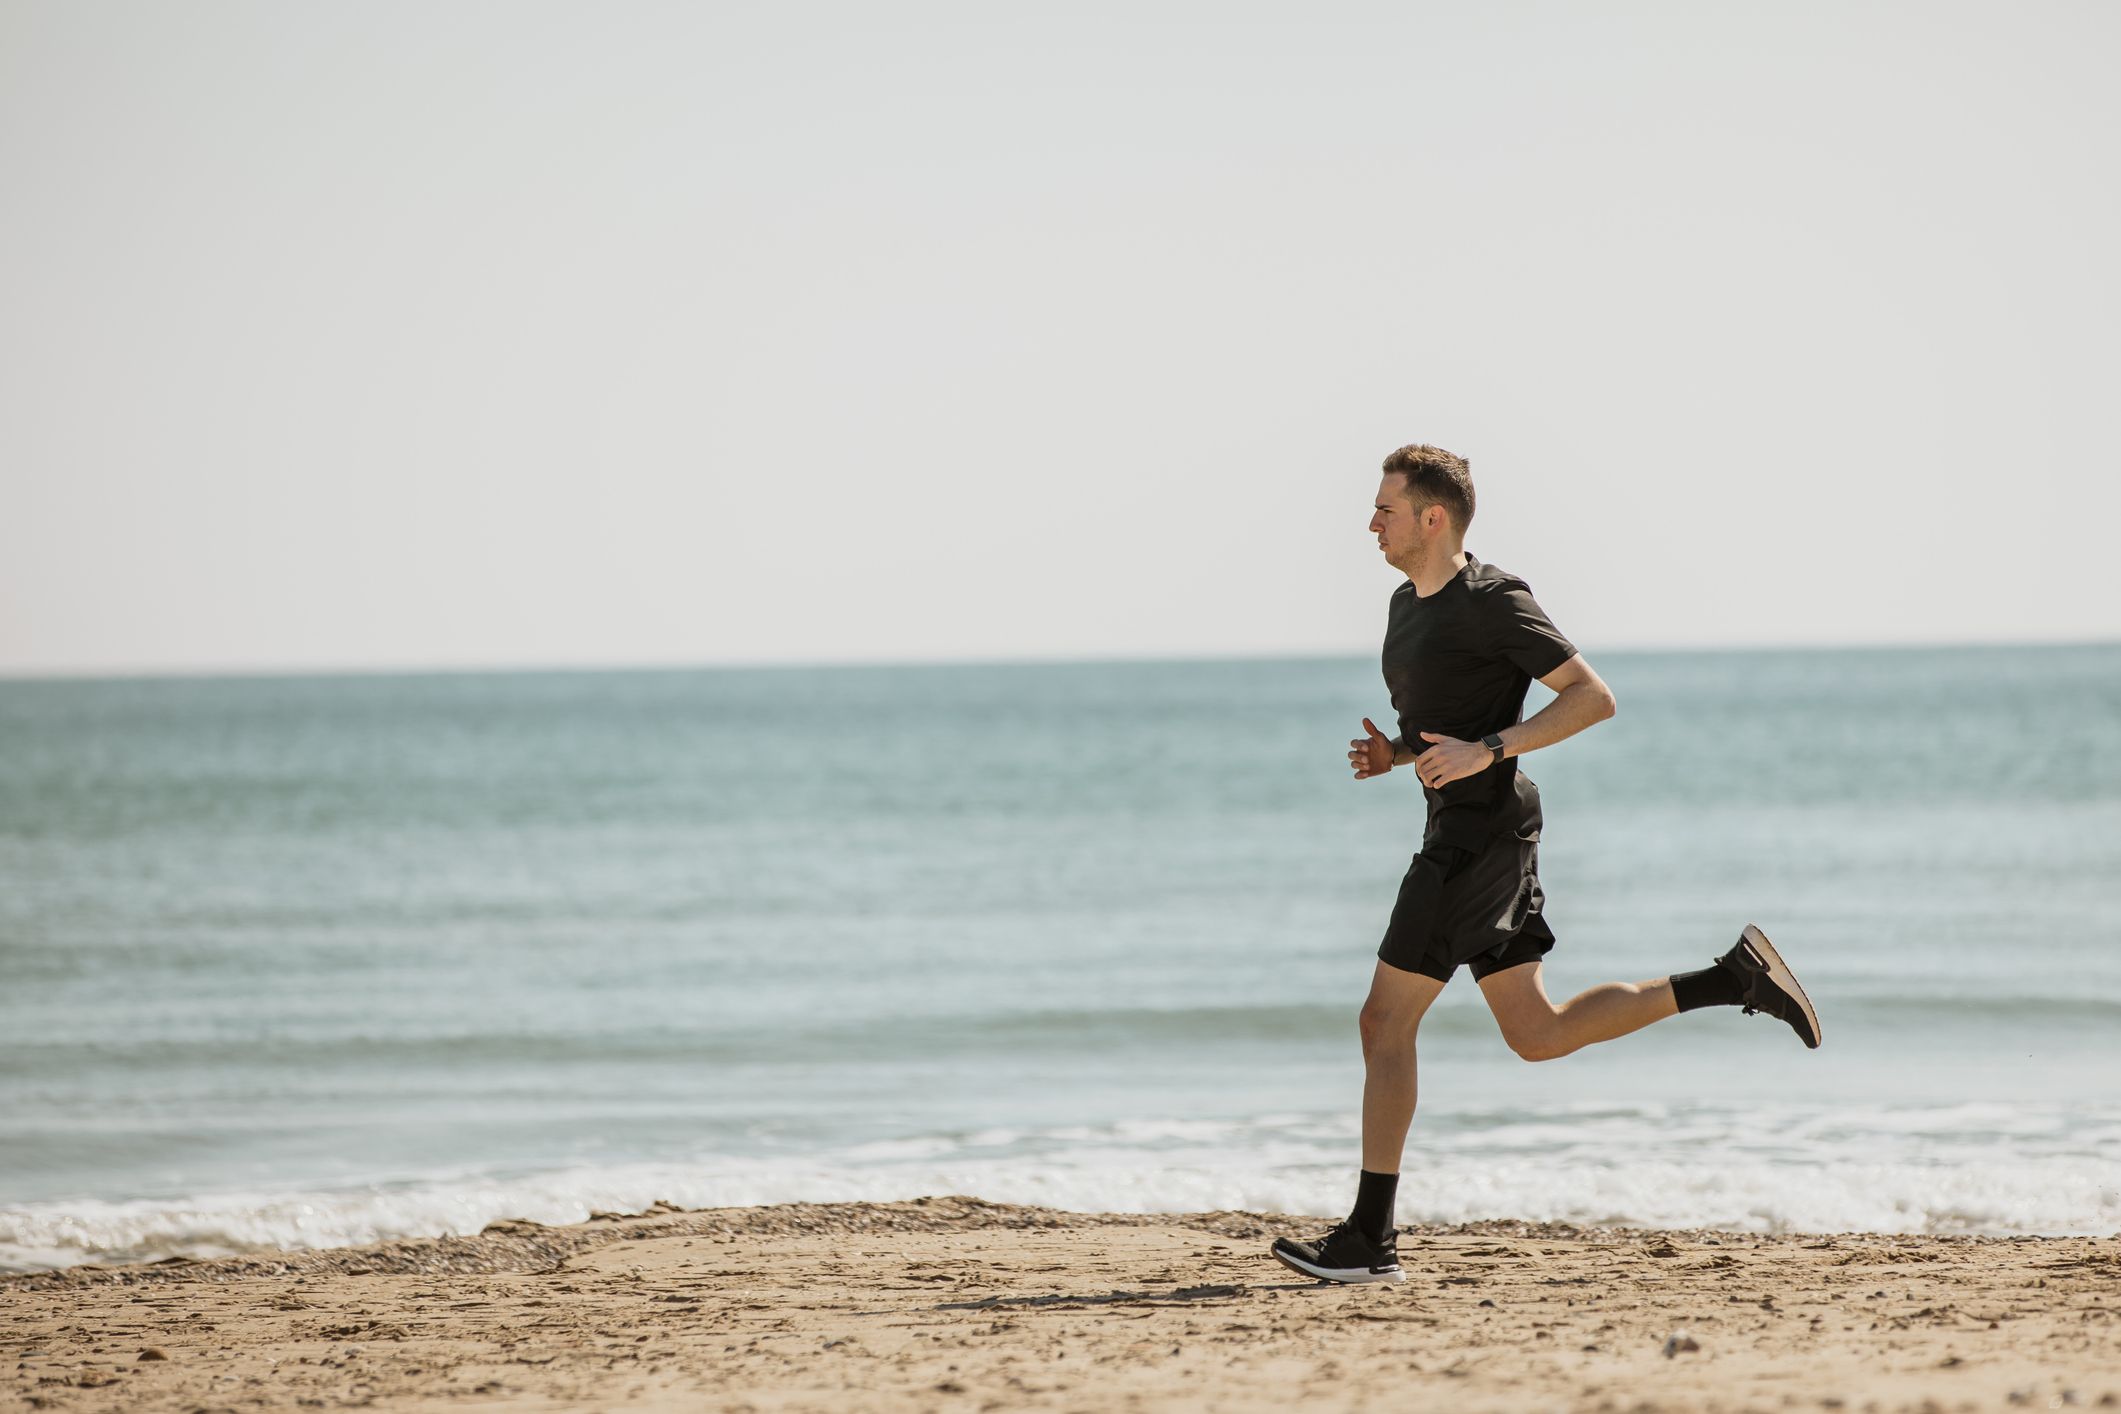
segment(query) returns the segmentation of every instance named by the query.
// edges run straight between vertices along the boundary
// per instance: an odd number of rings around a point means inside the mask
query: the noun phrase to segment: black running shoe
[[[1797,980],[1763,932],[1756,925],[1746,925],[1739,942],[1717,962],[1739,975],[1743,992],[1743,1013],[1762,1012],[1787,1022],[1809,1048],[1819,1048],[1823,1036],[1817,1014]]]
[[[1381,1243],[1373,1242],[1349,1220],[1343,1220],[1321,1238],[1305,1242],[1281,1237],[1272,1244],[1272,1255],[1291,1269],[1320,1280],[1348,1283],[1399,1283],[1405,1279],[1396,1255],[1396,1229],[1387,1232]]]

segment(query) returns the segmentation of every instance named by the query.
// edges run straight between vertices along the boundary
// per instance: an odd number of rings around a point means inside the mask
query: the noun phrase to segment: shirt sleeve
[[[1545,677],[1573,657],[1579,651],[1554,625],[1523,582],[1510,579],[1491,590],[1491,618],[1497,655],[1534,679]]]

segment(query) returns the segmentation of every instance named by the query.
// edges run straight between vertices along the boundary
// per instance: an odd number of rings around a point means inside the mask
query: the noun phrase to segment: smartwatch
[[[1493,755],[1491,765],[1501,763],[1505,758],[1505,748],[1503,740],[1499,734],[1490,734],[1482,738],[1482,744],[1490,748]]]

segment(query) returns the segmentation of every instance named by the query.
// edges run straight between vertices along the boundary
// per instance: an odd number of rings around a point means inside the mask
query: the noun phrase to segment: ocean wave
[[[74,1075],[100,1068],[326,1067],[381,1062],[392,1066],[490,1064],[772,1064],[1038,1053],[1075,1054],[1089,1048],[1273,1044],[1354,1044],[1356,1008],[1352,1002],[1040,1009],[982,1014],[908,1014],[815,1021],[768,1022],[712,1017],[694,1026],[424,1030],[411,1026],[376,1030],[305,1019],[298,1030],[203,1028],[191,1034],[130,1034],[90,1040],[57,1036],[30,1044],[0,1045],[0,1072]],[[2074,1026],[2121,1027],[2121,1002],[2094,997],[1924,996],[1838,998],[1831,1014],[1838,1031],[2013,1026],[2045,1031]],[[1435,1006],[1423,1021],[1423,1036],[1432,1040],[1493,1039],[1497,1024],[1477,1001]]]
[[[701,1157],[692,1161],[582,1166],[533,1173],[465,1174],[301,1193],[231,1192],[157,1201],[62,1200],[0,1208],[0,1271],[228,1255],[269,1249],[341,1247],[404,1237],[468,1235],[504,1217],[556,1224],[585,1220],[593,1211],[640,1211],[660,1201],[690,1208],[829,1201],[887,1201],[951,1193],[1072,1210],[1142,1213],[1235,1209],[1326,1215],[1346,1211],[1354,1178],[1355,1117],[1284,1114],[1248,1121],[1152,1119],[1038,1130],[994,1128],[880,1140],[817,1156]],[[1875,1142],[1813,1147],[1787,1116],[1767,1116],[1763,1128],[1794,1133],[1778,1146],[1744,1145],[1740,1116],[1576,1106],[1575,1111],[1489,1124],[1479,1113],[1430,1120],[1401,1177],[1398,1217],[1405,1223],[1514,1218],[1609,1226],[1811,1232],[2089,1234],[2121,1233],[2121,1133],[2108,1117],[2097,1151],[2069,1152],[2044,1128],[2001,1150],[1978,1139],[1999,1115],[1938,1112],[1869,1131]]]

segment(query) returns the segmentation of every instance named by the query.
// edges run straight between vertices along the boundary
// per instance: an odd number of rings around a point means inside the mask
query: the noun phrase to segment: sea
[[[1411,771],[1356,783],[1344,757],[1361,718],[1389,713],[1374,659],[0,681],[0,1271],[471,1233],[502,1217],[568,1223],[597,1211],[967,1195],[1076,1210],[1346,1212],[1359,1166],[1359,1005],[1423,809]],[[1419,1103],[1398,1192],[1401,1223],[1499,1218],[1752,1231],[2107,1235],[2121,1231],[2121,645],[1593,654],[1621,703],[1616,718],[1523,761],[1544,792],[1549,994],[1706,966],[1752,921],[1773,937],[1819,1006],[1825,1045],[1808,1051],[1780,1021],[1717,1007],[1547,1063],[1514,1057],[1464,974],[1446,990],[1419,1033]]]

